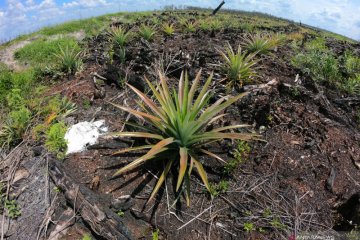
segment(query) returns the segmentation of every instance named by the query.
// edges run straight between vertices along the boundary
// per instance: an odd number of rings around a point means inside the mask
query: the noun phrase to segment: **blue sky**
[[[53,0],[0,0],[0,40],[8,40],[20,34],[29,33],[41,27],[58,23],[74,19],[84,18],[113,12],[126,11],[138,11],[159,9],[166,5],[188,5],[214,8],[219,4],[220,0],[178,0],[174,1],[154,0]],[[360,40],[360,0],[269,0],[265,1],[257,0],[225,0],[225,7],[228,8],[263,12],[305,23],[339,33],[355,39]]]

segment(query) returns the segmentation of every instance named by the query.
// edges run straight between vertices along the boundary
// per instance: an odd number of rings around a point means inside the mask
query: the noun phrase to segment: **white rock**
[[[80,122],[74,125],[68,129],[65,135],[65,139],[67,142],[67,154],[78,152],[80,152],[86,149],[86,146],[92,145],[96,143],[99,136],[107,132],[108,128],[105,125],[105,120],[100,120],[95,122]]]

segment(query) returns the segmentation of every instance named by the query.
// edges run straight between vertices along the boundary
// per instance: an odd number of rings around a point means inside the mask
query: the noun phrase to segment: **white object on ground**
[[[101,120],[94,122],[80,122],[74,125],[68,129],[65,135],[65,139],[67,142],[67,154],[73,153],[80,152],[86,149],[86,146],[92,145],[96,143],[98,138],[101,134],[106,133],[108,129],[105,125],[105,120]]]

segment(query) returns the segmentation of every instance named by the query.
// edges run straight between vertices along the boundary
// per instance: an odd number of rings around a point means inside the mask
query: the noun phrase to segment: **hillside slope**
[[[257,13],[222,11],[212,17],[206,10],[193,10],[135,13],[119,13],[47,28],[25,37],[21,37],[1,47],[0,86],[0,148],[2,191],[0,203],[2,218],[2,234],[7,239],[200,239],[291,239],[310,233],[326,236],[338,236],[345,232],[356,238],[360,220],[360,131],[360,44],[338,35]],[[183,168],[176,157],[166,179],[153,200],[147,201],[165,166],[177,153],[173,152],[164,159],[155,158],[132,170],[117,177],[112,177],[120,168],[146,153],[143,147],[139,152],[114,153],[134,146],[153,145],[158,141],[154,135],[146,140],[128,137],[122,138],[103,134],[98,143],[81,152],[66,155],[67,144],[64,138],[67,129],[78,122],[103,120],[110,133],[133,132],[137,128],[144,132],[156,127],[163,138],[173,135],[150,120],[154,118],[127,109],[157,114],[144,96],[141,100],[129,85],[143,92],[158,105],[165,92],[156,95],[144,78],[160,89],[160,73],[166,76],[166,84],[177,90],[183,71],[193,80],[202,68],[195,99],[199,95],[209,76],[213,74],[207,101],[218,105],[242,93],[247,92],[242,98],[220,111],[221,117],[206,121],[209,125],[200,131],[211,131],[219,127],[225,136],[253,136],[251,141],[228,139],[207,143],[201,151],[196,150],[196,145],[186,145],[186,150],[198,158],[207,174],[209,186],[199,165],[177,190],[178,172]],[[179,120],[170,124],[174,128],[186,129],[180,140],[191,137],[190,126]],[[190,169],[194,161],[192,156],[186,162],[185,171]],[[228,126],[244,124],[246,128],[228,128]],[[205,105],[195,116],[207,113]],[[167,146],[176,148],[183,147],[182,142]],[[158,117],[170,110],[163,106]],[[187,188],[192,202],[187,206]],[[175,94],[174,101],[185,97],[180,94]],[[113,104],[124,106],[120,110]]]

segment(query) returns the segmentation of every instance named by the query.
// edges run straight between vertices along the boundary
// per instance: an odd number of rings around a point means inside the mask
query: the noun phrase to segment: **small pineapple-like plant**
[[[243,38],[244,42],[243,46],[248,52],[252,53],[263,54],[267,54],[272,50],[273,50],[282,43],[282,39],[283,39],[280,35],[276,35],[272,36],[270,35],[254,34],[250,34]]]
[[[113,39],[112,39],[115,44],[116,44],[120,47],[124,47],[131,39],[133,35],[131,31],[127,31],[121,27],[112,27],[110,31],[110,33]]]
[[[55,53],[54,55],[57,59],[60,70],[68,74],[73,74],[80,70],[82,66],[82,61],[81,59],[82,51],[78,51],[75,47],[66,46],[65,48],[59,48],[59,53]]]
[[[228,86],[233,88],[237,84],[242,86],[244,82],[248,82],[253,79],[256,75],[255,66],[258,61],[254,60],[255,54],[247,54],[247,52],[243,52],[239,45],[236,54],[230,44],[228,42],[228,46],[223,50],[217,50],[221,56],[223,60],[223,68],[227,75],[229,81]]]
[[[152,27],[148,25],[141,25],[139,29],[139,35],[144,39],[148,41],[151,41],[155,35],[156,34],[156,30]]]
[[[172,36],[174,34],[175,30],[174,24],[166,23],[165,22],[162,26],[162,31],[168,36]]]
[[[196,23],[191,21],[187,21],[183,24],[185,32],[195,32],[196,30]]]
[[[142,92],[130,85],[128,85],[140,98],[143,104],[139,104],[143,111],[138,111],[131,108],[114,104],[113,105],[122,110],[130,113],[147,123],[143,125],[131,123],[126,123],[140,130],[139,132],[125,132],[115,133],[114,136],[121,137],[148,138],[149,145],[139,146],[120,150],[114,154],[121,154],[134,151],[149,149],[147,153],[133,161],[116,172],[115,176],[120,175],[139,166],[148,161],[155,159],[162,159],[165,165],[164,169],[160,175],[149,200],[151,200],[159,190],[172,167],[178,169],[178,173],[176,187],[176,191],[181,190],[184,184],[185,195],[188,206],[190,202],[190,176],[195,167],[206,188],[211,191],[206,172],[200,160],[200,154],[204,154],[217,159],[221,159],[220,157],[204,149],[204,145],[216,141],[221,141],[224,139],[237,139],[246,141],[257,137],[257,135],[245,133],[235,132],[230,133],[225,131],[248,127],[248,125],[236,125],[228,126],[207,130],[207,127],[225,115],[220,114],[223,110],[243,97],[246,93],[233,97],[227,96],[220,99],[208,107],[212,93],[208,89],[211,83],[212,75],[207,79],[198,95],[196,92],[200,84],[201,70],[190,86],[187,74],[182,74],[179,82],[178,91],[169,89],[165,76],[159,73],[160,81],[160,85],[153,85],[149,80],[145,79],[154,96],[155,102]]]

